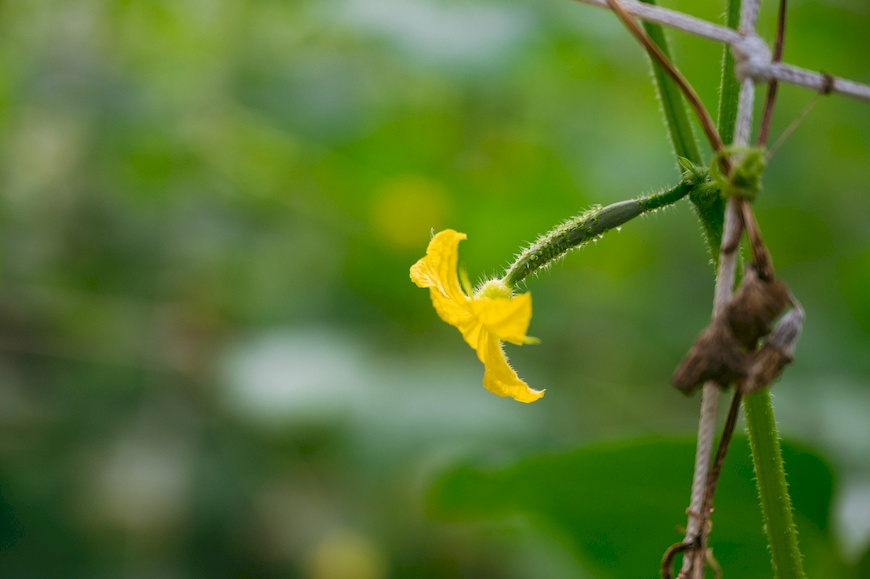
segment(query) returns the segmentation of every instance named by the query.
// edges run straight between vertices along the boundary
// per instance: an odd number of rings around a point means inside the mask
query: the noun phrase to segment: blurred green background
[[[528,283],[536,308],[530,331],[542,344],[507,351],[520,375],[548,395],[530,406],[494,397],[481,387],[482,367],[454,329],[438,321],[426,293],[409,282],[408,267],[423,254],[432,229],[454,228],[469,234],[459,251],[472,279],[499,272],[522,245],[572,213],[670,186],[678,177],[643,53],[609,13],[566,0],[5,0],[0,2],[0,436],[0,569],[7,577],[298,577],[314,579],[369,579],[411,577],[656,577],[659,557],[685,523],[698,397],[686,398],[668,385],[670,373],[709,316],[713,284],[708,254],[688,202],[625,226]],[[870,576],[870,226],[870,105],[832,96],[821,100],[771,161],[756,208],[778,272],[804,304],[808,317],[796,361],[773,391],[782,434],[795,442],[786,455],[808,564],[820,576]],[[870,7],[865,0],[791,1],[786,61],[867,83]],[[740,577],[770,577],[745,445],[738,443],[727,463],[711,541]],[[676,59],[710,108],[715,108],[720,48],[706,41],[670,34]],[[780,135],[813,96],[805,90],[782,86],[772,135]],[[717,20],[723,5],[682,0],[666,5]],[[726,537],[752,537],[752,546],[730,551]],[[773,31],[773,6],[765,6],[760,30]]]

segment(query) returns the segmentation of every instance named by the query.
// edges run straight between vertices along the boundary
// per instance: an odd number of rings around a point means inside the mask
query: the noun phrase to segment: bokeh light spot
[[[307,558],[306,575],[307,579],[380,579],[386,576],[386,565],[383,557],[374,545],[364,537],[354,533],[344,531],[327,537],[316,545]]]
[[[375,192],[372,204],[371,224],[373,232],[379,239],[388,245],[404,249],[419,247],[422,233],[441,227],[448,212],[448,193],[440,183],[421,175],[403,175],[386,181]]]

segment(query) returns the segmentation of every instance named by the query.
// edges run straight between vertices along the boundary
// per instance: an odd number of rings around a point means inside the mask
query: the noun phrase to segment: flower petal
[[[486,331],[483,326],[474,315],[470,307],[471,302],[466,298],[459,302],[446,297],[435,288],[430,288],[430,296],[434,307],[439,316],[444,322],[458,328],[466,342],[473,348],[477,349],[480,335]]]
[[[440,232],[433,237],[427,248],[426,255],[415,263],[410,269],[410,277],[418,287],[435,289],[445,297],[457,301],[468,300],[460,286],[457,271],[459,242],[467,238],[466,234],[449,229]]]
[[[466,238],[466,234],[447,229],[440,232],[433,237],[428,246],[426,256],[419,260],[410,270],[410,277],[419,287],[430,288],[430,295],[434,308],[443,321],[458,328],[466,341],[473,348],[477,348],[482,328],[470,307],[472,301],[461,289],[457,271],[459,242]]]
[[[489,391],[499,396],[508,396],[520,402],[528,403],[538,400],[544,395],[544,391],[531,389],[524,381],[520,379],[508,362],[504,354],[500,341],[483,331],[480,347],[477,351],[478,356],[485,366],[485,372],[483,380],[484,387]]]
[[[532,313],[531,294],[525,293],[510,299],[495,299],[481,298],[472,301],[471,307],[475,317],[486,329],[490,333],[499,339],[519,345],[529,342],[526,334],[530,321]]]

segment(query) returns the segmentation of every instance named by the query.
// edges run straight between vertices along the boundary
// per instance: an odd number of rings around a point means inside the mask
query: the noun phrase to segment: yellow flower
[[[410,276],[413,282],[421,288],[429,288],[433,305],[442,320],[458,328],[467,343],[476,350],[478,357],[485,366],[483,385],[489,391],[500,396],[509,396],[520,402],[532,402],[543,396],[544,391],[531,389],[516,373],[508,363],[502,348],[501,340],[520,345],[536,341],[526,335],[531,316],[531,297],[528,293],[513,297],[510,287],[500,280],[490,280],[477,292],[472,295],[465,276],[463,282],[467,292],[463,292],[457,273],[458,245],[467,235],[446,229],[434,236],[428,246],[426,255],[411,267]]]

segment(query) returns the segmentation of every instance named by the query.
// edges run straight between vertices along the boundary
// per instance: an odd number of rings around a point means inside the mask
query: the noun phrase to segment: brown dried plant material
[[[746,266],[744,277],[735,295],[727,307],[726,314],[729,323],[738,341],[747,349],[754,350],[759,339],[770,333],[772,322],[784,311],[789,299],[789,292],[786,284],[775,278],[763,279],[754,265]]]
[[[712,380],[724,388],[732,383],[744,379],[747,356],[724,317],[718,315],[698,337],[673,374],[672,383],[687,395],[708,380]]]
[[[750,356],[747,371],[747,377],[741,384],[740,389],[743,394],[748,394],[764,387],[771,385],[781,373],[784,368],[792,361],[792,357],[786,354],[773,345],[766,343],[757,351]]]
[[[804,315],[802,309],[795,307],[784,316],[777,327],[758,351],[752,354],[748,360],[746,378],[741,385],[741,392],[747,394],[769,385],[778,378],[782,371],[793,359],[794,350],[802,328]]]

